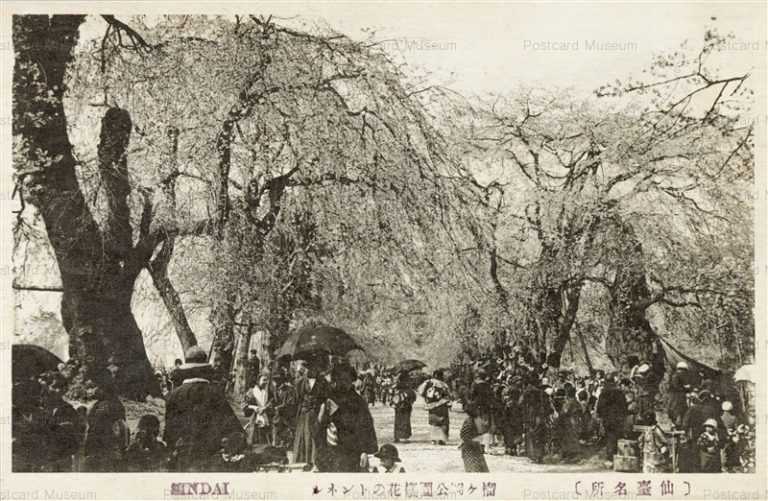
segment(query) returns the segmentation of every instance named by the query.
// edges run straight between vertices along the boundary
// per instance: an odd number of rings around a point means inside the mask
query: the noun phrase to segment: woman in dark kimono
[[[510,455],[517,455],[517,447],[523,432],[523,416],[519,401],[521,394],[521,378],[518,376],[509,376],[505,385],[502,391],[502,401],[505,410],[505,414],[503,424],[503,436],[505,448],[505,454]]]
[[[549,413],[549,408],[547,404],[547,397],[542,388],[538,387],[537,382],[537,377],[532,374],[528,376],[527,385],[520,399],[520,406],[523,410],[524,414],[524,420],[526,448],[526,453],[529,458],[536,463],[543,463],[544,449],[546,438],[546,420]]]
[[[565,397],[562,403],[557,423],[558,442],[560,446],[562,457],[564,461],[571,461],[577,458],[581,449],[579,441],[579,421],[581,408],[575,397],[576,391],[572,385],[566,384],[565,389]]]
[[[441,381],[442,371],[435,371],[433,379],[426,381],[423,393],[425,401],[425,407],[428,411],[428,420],[430,427],[430,436],[432,444],[445,445],[448,439],[449,431],[449,416],[450,404],[447,386]]]
[[[362,395],[369,406],[375,405],[375,379],[371,373],[366,373],[363,377]]]
[[[318,437],[318,417],[321,406],[329,394],[329,386],[324,374],[319,371],[324,367],[320,358],[316,358],[308,363],[306,376],[299,380],[296,390],[298,401],[296,428],[293,450],[294,456],[294,462],[315,465],[316,461],[317,447],[320,437]]]
[[[318,448],[316,465],[321,472],[342,472],[346,473],[367,472],[368,466],[367,455],[378,452],[378,445],[373,420],[365,400],[354,391],[352,384],[356,376],[352,367],[345,364],[333,367],[330,397],[322,405],[318,421],[322,443]]]
[[[411,421],[412,406],[416,399],[416,394],[408,385],[407,374],[401,373],[398,378],[394,394],[392,400],[392,404],[395,409],[394,432],[394,442],[398,442],[401,440],[406,441],[412,436]]]

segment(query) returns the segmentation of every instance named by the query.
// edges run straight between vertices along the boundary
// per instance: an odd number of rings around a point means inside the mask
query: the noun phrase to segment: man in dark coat
[[[354,369],[346,364],[334,366],[332,373],[332,387],[329,399],[324,402],[320,413],[319,422],[323,444],[317,454],[317,465],[321,472],[367,472],[367,455],[378,452],[378,445],[373,420],[366,402],[354,390],[352,384],[356,377]]]
[[[327,356],[317,355],[308,358],[306,365],[307,370],[305,375],[301,376],[296,385],[297,405],[296,423],[293,447],[294,462],[315,465],[318,446],[322,441],[319,436],[318,427],[318,417],[321,406],[330,393],[329,383],[326,378]]]
[[[169,379],[171,383],[171,387],[169,391],[171,391],[181,386],[183,378],[181,373],[179,370],[182,365],[182,360],[177,358],[174,362],[174,368],[170,371]]]
[[[606,378],[605,385],[598,397],[596,411],[597,415],[602,421],[605,432],[606,450],[606,454],[608,461],[612,461],[617,451],[617,445],[618,439],[622,436],[624,427],[625,419],[627,415],[627,405],[625,395],[618,387],[616,383],[616,376],[612,374]]]
[[[682,361],[677,363],[674,373],[670,376],[668,388],[668,414],[670,418],[677,427],[681,427],[683,418],[687,409],[687,394],[692,391],[696,383],[694,375],[690,371],[686,362]]]
[[[725,435],[724,428],[718,410],[710,403],[711,395],[708,390],[703,390],[696,394],[691,394],[691,405],[687,410],[682,419],[681,427],[686,433],[687,442],[680,454],[687,457],[682,461],[688,465],[694,465],[692,473],[698,470],[699,445],[697,440],[705,430],[704,423],[711,419],[717,423],[716,431],[719,435],[721,442]]]
[[[177,461],[176,467],[181,471],[199,471],[204,468],[205,461],[220,449],[221,439],[235,432],[243,431],[238,419],[223,394],[211,385],[212,369],[207,362],[207,355],[199,346],[189,348],[185,356],[185,364],[179,368],[184,377],[181,385],[168,395],[166,407],[164,440],[173,451]]]

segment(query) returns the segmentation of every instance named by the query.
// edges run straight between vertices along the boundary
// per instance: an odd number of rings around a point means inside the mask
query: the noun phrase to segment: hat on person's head
[[[207,354],[200,346],[192,346],[185,351],[185,363],[181,367],[181,369],[189,369],[205,367],[209,366]]]
[[[676,369],[688,369],[688,365],[685,361],[681,361],[676,364]]]
[[[733,404],[729,401],[724,401],[721,406],[722,410],[725,411],[729,411],[733,410]]]
[[[380,459],[390,459],[396,462],[400,462],[400,460],[397,448],[393,444],[386,443],[381,446],[378,452],[373,455]]]
[[[709,398],[713,395],[712,394],[709,390],[705,389],[702,389],[698,394],[699,399],[704,400]]]
[[[703,424],[704,427],[710,427],[717,428],[717,423],[715,419],[711,418],[708,418]]]
[[[358,378],[357,373],[354,368],[350,365],[346,363],[343,363],[336,365],[332,368],[331,377],[335,379],[346,376],[352,381]]]

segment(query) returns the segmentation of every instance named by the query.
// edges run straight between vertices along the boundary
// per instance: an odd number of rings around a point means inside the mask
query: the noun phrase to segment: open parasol
[[[425,396],[428,389],[431,388],[438,388],[442,390],[447,394],[451,393],[450,392],[449,386],[443,381],[435,378],[431,378],[426,380],[420,384],[416,391],[417,394],[423,397]]]
[[[47,371],[56,371],[62,360],[45,348],[36,345],[26,344],[14,344],[12,347],[12,374],[14,380],[19,380],[33,378]]]
[[[363,350],[348,333],[338,328],[325,325],[308,325],[292,333],[276,353],[276,357],[289,357],[297,359],[323,353],[339,356],[343,356],[354,350]]]
[[[408,372],[426,367],[427,364],[419,360],[413,359],[407,359],[398,363],[395,367],[397,371]]]

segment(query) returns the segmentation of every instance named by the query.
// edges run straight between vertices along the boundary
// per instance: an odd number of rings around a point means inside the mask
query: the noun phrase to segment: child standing
[[[704,430],[698,438],[697,443],[699,451],[700,467],[700,472],[705,473],[721,473],[721,468],[720,447],[721,449],[720,439],[717,432],[717,423],[715,419],[709,418],[704,423]]]

